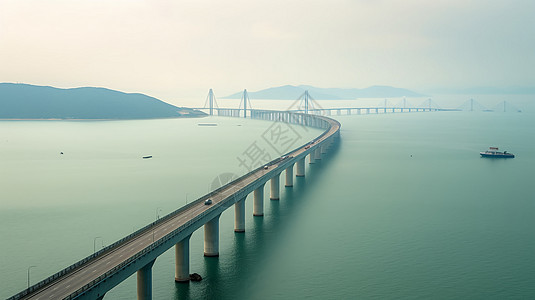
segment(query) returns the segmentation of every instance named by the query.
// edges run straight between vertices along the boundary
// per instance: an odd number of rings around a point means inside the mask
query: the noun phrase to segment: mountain
[[[249,98],[260,99],[291,100],[299,98],[307,89],[310,95],[317,100],[353,100],[359,98],[412,97],[423,97],[424,95],[405,89],[386,86],[374,86],[362,89],[350,88],[352,89],[334,88],[321,88],[304,85],[295,86],[289,85],[284,85],[286,86],[274,87],[254,92],[248,92]],[[242,91],[228,96],[222,98],[224,99],[238,99],[242,97]]]
[[[205,116],[204,113],[187,108],[179,108],[149,96],[137,93],[125,93],[103,88],[87,87],[67,89],[62,89],[46,86],[39,86],[24,84],[0,83],[0,119],[135,119],[168,118]]]

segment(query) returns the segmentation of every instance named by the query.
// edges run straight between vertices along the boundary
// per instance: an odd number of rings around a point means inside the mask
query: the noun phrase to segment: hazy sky
[[[19,82],[60,87],[99,86],[129,92],[142,92],[167,101],[195,97],[204,98],[211,87],[219,97],[248,88],[252,91],[285,84],[307,84],[322,87],[351,87],[362,88],[373,85],[388,85],[422,91],[438,88],[458,88],[474,86],[535,86],[535,0],[352,0],[296,1],[292,0],[244,1],[239,0],[143,1],[127,0],[0,0],[0,82]]]

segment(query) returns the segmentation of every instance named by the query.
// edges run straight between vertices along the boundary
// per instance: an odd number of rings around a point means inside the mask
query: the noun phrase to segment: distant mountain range
[[[202,112],[186,108],[180,108],[143,94],[135,93],[125,93],[104,88],[86,87],[67,89],[62,89],[46,86],[38,86],[26,84],[0,83],[0,119],[140,119],[163,118],[191,117],[204,116]]]
[[[387,86],[374,86],[362,89],[353,88],[349,89],[339,88],[321,88],[305,85],[294,86],[290,85],[284,85],[286,86],[274,87],[254,92],[248,92],[249,98],[260,99],[291,100],[299,98],[307,89],[310,96],[317,100],[353,100],[359,98],[378,98],[401,97],[423,97],[424,95],[406,89]],[[243,91],[227,96],[222,99],[241,99]]]

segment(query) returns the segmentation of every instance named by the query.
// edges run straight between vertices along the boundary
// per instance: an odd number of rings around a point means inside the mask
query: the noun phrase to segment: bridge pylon
[[[478,102],[472,98],[457,108],[458,110],[469,111],[491,111],[483,105]]]
[[[309,113],[309,109],[315,109],[314,104],[314,98],[310,96],[308,90],[304,90],[306,91],[297,99],[301,101],[300,102],[298,108],[300,111],[303,106],[304,106],[304,113],[307,114]]]
[[[209,109],[209,115],[213,116],[214,114],[214,107],[217,108],[219,108],[218,107],[215,96],[212,89],[210,89],[206,100],[204,105],[203,108],[207,108]],[[208,103],[208,107],[207,106]]]
[[[432,100],[432,98],[429,98],[422,103],[418,106],[424,109],[428,109],[430,111],[434,109],[436,110],[441,108],[437,103]]]
[[[242,108],[242,104],[243,102],[244,118],[246,118],[247,114],[247,108],[252,109],[252,107],[248,93],[246,89],[244,89],[241,99],[240,105],[239,108],[240,109]]]

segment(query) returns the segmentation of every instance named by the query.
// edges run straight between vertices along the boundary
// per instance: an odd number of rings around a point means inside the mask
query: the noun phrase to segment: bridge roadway
[[[327,146],[339,135],[340,123],[330,118],[315,116],[309,116],[323,121],[311,126],[324,127],[327,122],[329,127],[312,143],[308,143],[288,153],[286,159],[276,159],[268,164],[268,168],[260,167],[228,184],[162,218],[140,230],[89,257],[10,298],[15,299],[102,299],[106,292],[137,271],[147,264],[151,265],[157,257],[182,240],[189,237],[193,232],[237,202],[259,187],[263,187],[266,182],[286,169],[293,166],[298,160],[304,160],[307,155],[314,157],[315,151]],[[205,205],[204,201],[209,198],[213,200],[213,205]],[[298,114],[304,118],[310,119],[308,115]]]

